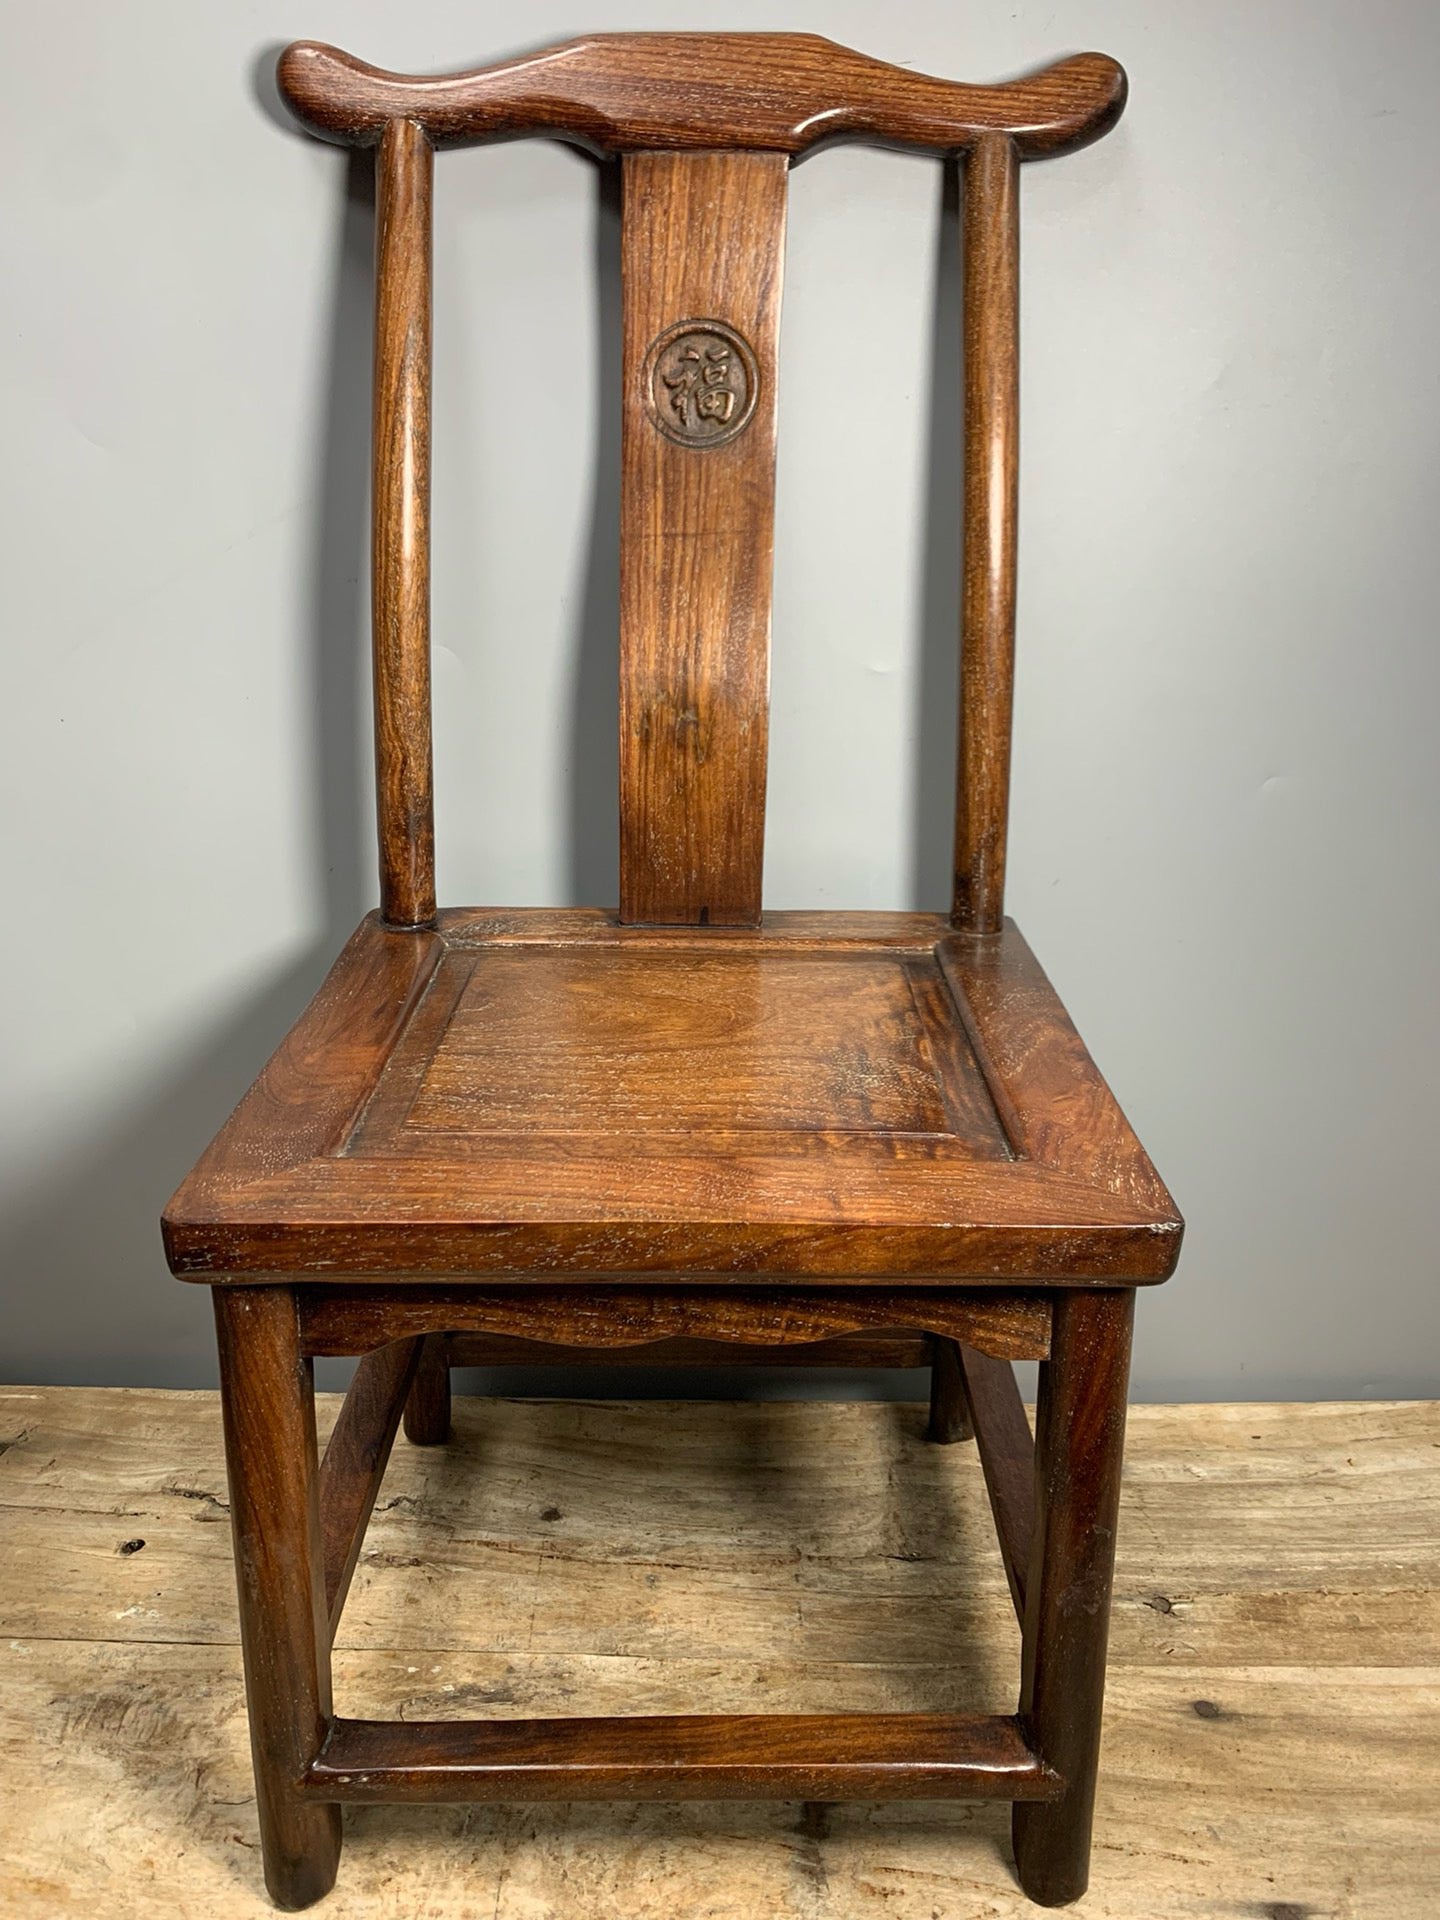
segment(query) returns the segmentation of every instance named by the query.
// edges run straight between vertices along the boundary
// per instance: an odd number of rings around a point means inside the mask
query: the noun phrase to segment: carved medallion
[[[667,328],[651,344],[644,363],[643,390],[652,421],[665,436],[684,446],[698,448],[720,445],[741,433],[753,415],[760,377],[754,354],[739,332],[716,320],[688,320]]]

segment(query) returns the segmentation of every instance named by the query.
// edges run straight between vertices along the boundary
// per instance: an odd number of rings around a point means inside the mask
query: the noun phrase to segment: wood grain
[[[309,1354],[363,1354],[386,1342],[436,1331],[502,1333],[575,1345],[630,1350],[670,1338],[723,1339],[758,1345],[799,1345],[861,1330],[937,1332],[1006,1358],[1042,1358],[1049,1352],[1050,1302],[1044,1293],[1000,1295],[944,1289],[774,1289],[722,1287],[489,1287],[472,1284],[461,1286],[367,1286],[348,1291],[326,1284],[299,1289],[302,1341]]]
[[[1032,1435],[1013,1370],[1008,1360],[977,1350],[972,1342],[959,1347],[959,1363],[1010,1593],[1018,1617],[1024,1623],[1026,1590],[1034,1542],[1036,1459]]]
[[[1007,922],[999,938],[973,939],[958,936],[940,941],[936,951],[996,1110],[1015,1151],[1030,1160],[1105,1191],[1170,1223],[1177,1254],[1182,1225],[1178,1211],[1031,949],[1012,922]]]
[[[881,1798],[1038,1800],[1054,1797],[1058,1786],[1030,1752],[1014,1719],[1003,1716],[764,1714],[456,1722],[336,1721],[324,1749],[307,1771],[303,1790],[318,1800],[440,1802],[616,1799],[677,1801],[761,1797],[831,1801]]]
[[[867,911],[767,910],[756,927],[639,926],[624,925],[615,911],[593,908],[469,908],[442,909],[438,922],[448,948],[455,950],[509,946],[550,946],[617,947],[632,951],[711,952],[768,952],[779,948],[828,953],[862,950],[898,949],[925,955],[951,930],[947,917],[938,914]]]
[[[1065,1782],[1065,1792],[1043,1814],[1017,1803],[1011,1823],[1017,1871],[1024,1891],[1043,1906],[1067,1904],[1087,1890],[1107,1663],[1107,1645],[1125,1424],[1134,1294],[1121,1291],[1067,1296],[1057,1302],[1053,1350],[1042,1370],[1036,1420],[1033,1541],[1026,1590],[1020,1720],[1037,1751]]]
[[[447,1349],[452,1367],[622,1367],[640,1365],[661,1369],[780,1367],[862,1369],[919,1368],[930,1364],[931,1344],[925,1335],[881,1332],[852,1334],[776,1347],[760,1347],[732,1341],[677,1337],[647,1343],[642,1353],[623,1348],[567,1346],[505,1334],[459,1334],[448,1337]]]
[[[787,1276],[860,1284],[888,1275],[911,1284],[1021,1281],[1073,1285],[1163,1279],[1173,1268],[1182,1227],[1172,1203],[1032,955],[1014,928],[984,941],[946,934],[932,955],[889,945],[912,925],[885,923],[879,948],[863,947],[863,915],[828,949],[807,919],[712,948],[544,912],[537,921],[559,944],[526,938],[526,916],[511,911],[495,947],[480,945],[470,921],[453,951],[446,935],[388,933],[369,921],[246,1101],[166,1209],[166,1246],[175,1272],[220,1280],[283,1272],[443,1279],[469,1273],[531,1279],[633,1274]]]
[[[336,1703],[357,1718],[618,1713],[887,1711],[982,1712],[1003,1705],[1015,1640],[974,1451],[925,1445],[922,1408],[859,1403],[525,1404],[458,1399],[453,1469],[426,1453],[397,1448],[336,1649]],[[1091,1897],[1107,1920],[1247,1906],[1371,1920],[1429,1913],[1440,1895],[1432,1818],[1440,1787],[1440,1408],[1426,1406],[1293,1404],[1131,1408]],[[11,1387],[0,1398],[0,1687],[6,1706],[0,1793],[0,1910],[15,1920],[151,1920],[162,1911],[233,1920],[264,1910],[240,1674],[218,1402],[212,1393]],[[417,1886],[437,1920],[581,1911],[666,1920],[709,1902],[728,1920],[814,1920],[822,1874],[825,1920],[922,1920],[983,1909],[1004,1920],[1035,1913],[1009,1875],[1002,1806],[732,1804],[371,1810],[351,1820],[341,1905],[392,1920],[415,1912]],[[323,1435],[339,1397],[319,1395]]]
[[[634,34],[592,35],[469,74],[404,76],[377,69],[323,43],[297,42],[284,51],[277,70],[281,94],[300,122],[322,137],[348,144],[371,145],[395,117],[413,119],[437,145],[455,145],[533,133],[568,138],[603,153],[656,149],[755,149],[795,155],[823,142],[859,139],[950,154],[967,148],[986,132],[1008,133],[1026,156],[1072,150],[1106,133],[1123,111],[1127,79],[1116,62],[1100,54],[1081,54],[1000,86],[973,86],[947,81],[875,60],[811,34]]]
[[[1006,1159],[1010,1152],[934,962],[854,955],[763,955],[702,951],[678,965],[664,953],[502,950],[448,960],[424,1010],[395,1051],[347,1152],[433,1155],[437,1139],[533,1132],[698,1135],[733,1132],[924,1134],[959,1139],[971,1159]]]
[[[621,919],[627,922],[749,926],[759,922],[764,829],[773,547],[777,358],[788,162],[779,154],[666,153],[627,155],[623,175],[622,279],[624,288],[621,523]],[[655,386],[683,376],[655,363],[656,342],[675,326],[717,322],[737,335],[731,361],[747,349],[754,366],[731,376],[745,391],[749,423],[722,444],[680,444],[658,425]],[[721,335],[695,333],[699,353],[731,350]],[[718,386],[710,397],[741,397]]]
[[[1002,923],[1015,609],[1019,161],[1102,133],[1124,105],[1124,73],[1093,54],[998,88],[963,87],[874,62],[812,36],[602,36],[442,80],[387,74],[308,42],[282,56],[280,87],[303,123],[333,139],[378,148],[372,598],[381,905],[165,1214],[171,1267],[215,1282],[241,1621],[266,1881],[280,1906],[308,1905],[334,1882],[341,1799],[987,1796],[1011,1800],[1021,1883],[1047,1904],[1084,1891],[1098,1750],[1133,1283],[1169,1274],[1180,1219],[1042,976]],[[335,1716],[330,1700],[330,1647],[400,1420],[427,1446],[450,1432],[449,1369],[457,1338],[639,1353],[668,1342],[804,1347],[810,1360],[855,1336],[931,1343],[931,1437],[975,1431],[1025,1643],[1019,1712],[475,1718]],[[809,145],[846,136],[965,154],[966,528],[953,936],[904,949],[916,917],[891,917],[868,950],[854,923],[762,928],[778,331],[788,166]],[[436,920],[429,619],[432,148],[528,132],[554,134],[623,155],[619,913],[594,919],[514,914]],[[310,1365],[315,1351],[364,1356],[318,1469]],[[1027,1506],[1028,1429],[1005,1355],[1041,1357],[1041,1404]],[[744,930],[749,945],[623,944],[632,927]]]
[[[267,1888],[282,1910],[308,1906],[330,1889],[336,1877],[341,1839],[339,1806],[299,1801],[295,1786],[320,1749],[332,1716],[324,1563],[317,1497],[316,1445],[310,1363],[301,1357],[295,1301],[286,1289],[230,1289],[214,1293],[235,1566],[255,1786]]]
[[[432,218],[433,152],[424,132],[412,120],[394,119],[385,128],[377,156],[377,243],[372,508],[372,602],[375,733],[382,920],[406,928],[434,921],[435,891],[429,597]]]
[[[964,170],[964,539],[962,585],[961,699],[955,845],[953,918],[957,927],[980,934],[999,933],[1003,918],[1014,674],[1018,488],[1019,153],[1013,139],[990,134],[977,142]]]
[[[418,1336],[373,1350],[361,1358],[319,1468],[318,1493],[327,1616],[332,1639],[339,1620],[408,1395],[420,1361],[424,1339]]]
[[[1059,1785],[1036,1760],[1011,1716],[854,1713],[628,1716],[587,1720],[336,1720],[322,1752],[306,1771],[302,1789],[320,1801],[531,1801],[737,1799],[1007,1799],[1012,1802],[1053,1800]]]

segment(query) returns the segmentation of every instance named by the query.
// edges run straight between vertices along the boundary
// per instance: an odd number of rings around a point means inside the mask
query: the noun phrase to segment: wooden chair
[[[994,1797],[1011,1802],[1018,1878],[1036,1902],[1072,1901],[1087,1883],[1134,1290],[1173,1271],[1182,1224],[1020,933],[1003,916],[1015,578],[1018,167],[1021,160],[1077,148],[1114,124],[1126,95],[1120,67],[1088,54],[1003,86],[958,85],[885,65],[808,35],[603,35],[457,78],[396,77],[314,43],[284,53],[279,84],[294,114],[322,138],[375,149],[378,180],[373,622],[382,893],[312,1003],[168,1207],[163,1230],[173,1272],[213,1286],[243,1641],[266,1882],[281,1907],[304,1907],[334,1883],[344,1802],[569,1799]],[[416,1443],[447,1437],[450,1365],[627,1349],[672,1363],[736,1356],[736,1342],[833,1365],[933,1362],[932,1438],[976,1437],[1025,1649],[1014,1715],[769,1715],[378,1723],[334,1716],[329,1675],[331,1641],[401,1414]],[[560,136],[619,159],[624,183],[619,910],[436,910],[433,864],[427,541],[433,149],[518,135]],[[761,914],[778,323],[788,167],[813,145],[855,138],[963,158],[965,413],[962,699],[952,912]],[[362,1356],[332,1439],[317,1464],[311,1365],[314,1354]],[[1010,1361],[1042,1362],[1034,1444]]]

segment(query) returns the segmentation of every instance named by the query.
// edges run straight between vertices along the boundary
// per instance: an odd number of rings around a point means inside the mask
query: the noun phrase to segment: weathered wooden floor
[[[1010,1706],[1018,1648],[973,1448],[925,1446],[920,1409],[868,1403],[602,1404],[461,1401],[448,1451],[397,1449],[341,1628],[336,1704],[353,1715]],[[1132,1417],[1093,1886],[1077,1917],[1246,1916],[1256,1920],[1422,1920],[1440,1908],[1440,1406],[1369,1404],[1135,1408]],[[263,1914],[234,1614],[217,1401],[207,1394],[12,1388],[0,1397],[0,1912],[9,1920]],[[321,1913],[446,1920],[983,1920],[1033,1913],[1011,1880],[1005,1808],[915,1804],[884,1807],[723,1804],[360,1810],[349,1816],[339,1887]]]

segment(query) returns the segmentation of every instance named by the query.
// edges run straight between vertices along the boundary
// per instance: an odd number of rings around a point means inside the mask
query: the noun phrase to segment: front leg
[[[301,1354],[295,1295],[289,1286],[216,1286],[212,1289],[217,1323],[226,1452],[250,1729],[266,1884],[276,1904],[285,1910],[306,1907],[328,1892],[335,1881],[341,1841],[340,1807],[300,1801],[294,1787],[321,1747],[331,1718],[330,1651],[319,1519],[312,1363]]]
[[[1066,1782],[1064,1796],[1050,1803],[1021,1803],[1013,1809],[1012,1831],[1018,1875],[1025,1893],[1040,1905],[1059,1906],[1079,1898],[1087,1884],[1100,1735],[1133,1315],[1133,1290],[1074,1290],[1056,1293],[1051,1358],[1042,1364],[1037,1412],[1035,1533],[1026,1595],[1021,1712],[1034,1749]]]

